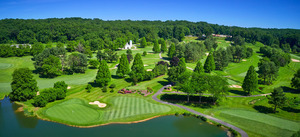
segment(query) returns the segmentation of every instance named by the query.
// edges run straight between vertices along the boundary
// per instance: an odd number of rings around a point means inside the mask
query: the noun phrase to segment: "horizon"
[[[121,1],[117,0],[108,2],[106,1],[97,1],[91,0],[87,2],[82,2],[78,0],[71,1],[69,0],[45,0],[41,1],[37,0],[17,0],[13,1],[7,0],[2,0],[0,3],[0,12],[5,13],[0,15],[0,19],[36,19],[59,18],[65,18],[78,17],[86,19],[91,19],[98,18],[105,21],[120,20],[130,20],[135,21],[146,20],[153,21],[182,20],[192,22],[206,22],[211,24],[215,24],[227,26],[234,26],[246,28],[298,29],[300,29],[300,19],[298,13],[300,13],[300,1],[290,0],[284,1],[256,0],[236,1],[238,0],[224,1],[219,0],[211,1],[197,1],[193,0],[185,1],[176,0],[172,1],[168,0],[160,1],[156,0],[152,1],[138,1],[134,0],[128,1]]]

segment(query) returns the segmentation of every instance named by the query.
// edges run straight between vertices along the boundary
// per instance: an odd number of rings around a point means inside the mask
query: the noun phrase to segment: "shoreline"
[[[127,122],[111,122],[100,124],[93,125],[87,126],[83,126],[73,125],[69,124],[56,121],[45,118],[43,118],[36,114],[36,117],[41,120],[52,122],[61,124],[66,125],[71,127],[84,128],[91,128],[95,127],[104,126],[112,124],[131,124],[143,122],[154,119],[155,118],[161,117],[164,116],[169,116],[167,115],[159,115],[144,119],[135,121]]]

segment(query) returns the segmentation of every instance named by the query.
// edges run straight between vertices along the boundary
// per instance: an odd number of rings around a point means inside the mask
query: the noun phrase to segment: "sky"
[[[0,0],[0,19],[10,18],[33,19],[56,18],[74,17],[91,18],[97,18],[105,20],[160,20],[164,21],[169,20],[185,20],[195,22],[203,21],[214,24],[232,26],[249,27],[272,28],[289,28],[300,29],[300,0]]]

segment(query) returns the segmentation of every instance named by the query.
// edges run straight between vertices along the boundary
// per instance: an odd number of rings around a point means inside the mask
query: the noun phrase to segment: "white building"
[[[132,45],[132,40],[130,40],[130,42],[125,44],[124,49],[132,49],[130,48],[135,47],[136,49],[136,47]]]

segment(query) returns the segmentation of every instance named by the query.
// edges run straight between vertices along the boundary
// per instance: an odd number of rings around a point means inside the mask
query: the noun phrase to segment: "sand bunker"
[[[146,63],[144,66],[148,66]]]
[[[294,62],[300,62],[300,60],[295,59],[291,59],[293,63]]]
[[[207,57],[209,54],[209,53],[205,53]]]
[[[248,61],[246,59],[242,59],[242,61]]]
[[[147,69],[147,71],[152,71],[152,69]]]
[[[106,107],[106,104],[104,103],[100,103],[99,101],[95,101],[93,102],[89,102],[89,104],[94,105],[98,105],[98,107],[102,108]]]
[[[70,85],[69,87],[68,85],[67,89],[71,89]]]
[[[237,85],[230,85],[231,88],[243,88],[241,86]]]
[[[39,90],[36,95],[39,96],[37,95],[41,95],[40,94]]]

